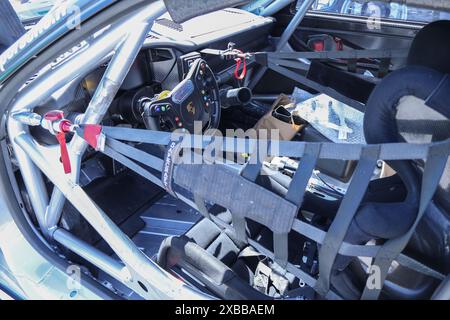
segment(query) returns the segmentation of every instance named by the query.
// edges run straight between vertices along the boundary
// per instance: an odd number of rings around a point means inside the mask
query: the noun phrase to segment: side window
[[[450,19],[450,12],[445,12],[411,6],[404,4],[403,1],[393,1],[389,2],[381,1],[370,1],[348,0],[318,0],[313,4],[312,11],[316,11],[326,13],[342,14],[349,15],[369,17],[374,17],[382,19],[397,20],[428,23],[437,20]]]
[[[35,22],[43,16],[48,13],[53,6],[61,0],[9,0],[22,22],[26,24],[28,22]]]

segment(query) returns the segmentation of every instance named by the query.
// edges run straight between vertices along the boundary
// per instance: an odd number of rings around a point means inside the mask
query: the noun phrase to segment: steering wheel
[[[185,79],[176,86],[166,97],[153,101],[148,101],[144,102],[143,118],[148,129],[163,131],[172,131],[178,129],[183,129],[189,132],[198,134],[200,132],[194,132],[194,128],[197,129],[201,127],[203,133],[208,129],[215,129],[219,127],[221,109],[219,97],[219,88],[214,75],[211,69],[203,59],[198,59],[193,62]]]

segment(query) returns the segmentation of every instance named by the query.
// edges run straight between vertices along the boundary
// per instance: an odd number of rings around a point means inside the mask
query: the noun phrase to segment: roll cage
[[[245,241],[276,261],[281,266],[296,275],[322,295],[332,299],[340,298],[330,287],[329,279],[332,265],[337,254],[352,256],[366,256],[375,258],[374,265],[380,266],[383,282],[393,260],[440,280],[444,280],[444,275],[401,253],[405,247],[432,198],[449,155],[450,142],[417,145],[405,144],[360,145],[272,141],[264,152],[266,156],[274,155],[301,158],[300,168],[295,175],[286,198],[274,195],[255,184],[262,165],[262,159],[257,157],[255,164],[247,164],[241,172],[222,164],[202,165],[171,163],[168,167],[173,177],[171,184],[179,185],[193,193],[194,201],[177,193],[178,198],[199,211],[219,225],[236,233],[240,240]],[[105,146],[91,145],[157,184],[166,187],[157,178],[140,167],[136,161],[163,172],[165,167],[152,165],[146,158],[133,157],[134,151],[118,141],[158,144],[170,148],[176,140],[187,152],[193,145],[191,139],[200,139],[202,150],[217,140],[210,136],[181,136],[181,142],[168,133],[102,127],[98,127],[142,46],[154,20],[167,10],[163,2],[153,2],[140,11],[130,13],[119,21],[90,36],[68,59],[40,72],[38,77],[22,88],[9,111],[6,124],[10,141],[40,227],[48,241],[55,241],[81,256],[145,298],[206,299],[211,297],[188,286],[170,275],[144,254],[134,244],[89,197],[77,183],[79,179],[81,159],[88,145],[85,130],[91,127],[102,129],[97,134],[105,136]],[[402,236],[379,246],[355,245],[344,242],[345,234],[369,183],[370,175],[378,160],[407,160],[426,159],[419,213],[413,226]],[[59,160],[57,147],[40,145],[29,133],[30,123],[15,115],[33,112],[33,108],[54,92],[106,61],[110,61],[101,81],[83,117],[81,131],[77,131],[68,148],[73,169],[70,175],[64,174]],[[360,160],[348,192],[329,230],[324,231],[294,217],[302,203],[304,191],[317,159],[333,159]],[[286,257],[287,233],[294,230],[321,245],[321,276],[317,280],[288,262]],[[110,257],[57,226],[66,198],[80,212],[115,252],[120,261]],[[254,220],[270,228],[275,233],[273,253],[245,236],[245,218]],[[298,56],[283,54],[264,55],[264,68],[253,78],[255,84],[269,67],[302,82],[307,81],[281,68],[287,64],[292,67]],[[220,151],[249,154],[254,158],[258,141],[223,138]],[[230,210],[233,217],[232,227],[209,215],[204,202],[219,204]],[[281,50],[313,1],[305,1],[279,41],[277,51]],[[11,59],[4,62],[5,70],[0,79],[4,80],[44,45],[30,48],[30,54],[17,60]],[[364,291],[363,298],[378,298],[381,288]],[[61,28],[48,33],[48,42],[54,42],[65,29]],[[52,195],[48,196],[42,173],[55,185]],[[304,83],[322,91],[327,89],[311,83]],[[214,177],[222,177],[228,184],[224,186]],[[279,143],[279,153],[273,151],[274,143]],[[221,195],[217,187],[230,188]],[[180,21],[189,18],[188,14],[174,19]],[[235,192],[244,193],[244,197],[232,196]],[[275,208],[284,208],[282,216]],[[375,52],[365,54],[376,57]],[[109,5],[108,0],[101,5]]]

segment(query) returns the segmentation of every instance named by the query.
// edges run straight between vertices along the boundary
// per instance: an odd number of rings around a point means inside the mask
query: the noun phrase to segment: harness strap
[[[162,171],[161,178],[164,189],[170,194],[176,198],[178,198],[176,194],[173,190],[173,176],[174,168],[180,156],[182,139],[176,141],[170,141],[167,146],[164,158],[164,162],[162,167]]]
[[[405,58],[408,56],[409,50],[401,49],[379,49],[371,50],[357,50],[335,51],[328,51],[294,52],[279,52],[255,53],[256,61],[263,61],[262,57],[259,56],[265,56],[269,59],[289,59],[293,60],[302,59],[318,59],[322,60],[335,59],[353,59],[376,58]]]
[[[244,178],[249,181],[255,183],[261,172],[263,164],[263,162],[267,156],[267,149],[263,155],[258,154],[257,146],[255,145],[253,152],[247,163],[244,167],[240,174]],[[231,210],[233,225],[236,231],[237,236],[240,241],[248,242],[246,230],[246,222],[245,217],[235,216]],[[275,252],[275,256],[283,255],[283,253],[277,252],[274,247]],[[255,161],[257,163],[251,163]]]
[[[135,172],[153,183],[161,187],[163,187],[161,180],[157,177],[152,174],[147,170],[146,170],[134,162],[123,155],[114,150],[109,147],[106,146],[103,151],[103,153],[118,162],[127,167],[131,170]]]
[[[118,140],[130,142],[146,143],[151,144],[166,146],[174,139],[172,133],[157,131],[119,127],[115,127],[99,126],[103,135],[108,139],[112,138]],[[381,144],[380,159],[385,160],[398,160],[421,159],[426,158],[430,144],[388,143],[390,144]],[[321,143],[320,159],[327,159],[352,160],[358,160],[362,149],[366,147],[365,145],[353,144],[339,144],[331,143]],[[278,144],[277,149],[269,145],[268,156],[303,157],[306,146],[312,143],[294,141],[277,141]],[[258,144],[258,140],[254,139],[233,138],[223,137],[222,151],[227,152],[252,153],[251,147]],[[198,148],[204,149],[210,145],[212,139],[218,137],[206,136],[187,135],[183,137],[183,148],[186,145],[194,145]],[[84,129],[92,125],[82,125],[77,130],[78,135],[86,140]],[[195,139],[199,139],[203,142],[198,146],[194,143]],[[439,144],[443,142],[432,143]]]
[[[318,293],[325,296],[329,290],[331,274],[333,265],[352,221],[358,209],[366,191],[379,157],[380,150],[379,146],[367,146],[363,150],[351,183],[334,219],[332,224],[329,229],[322,245],[319,251],[319,278],[315,288]]]
[[[286,199],[291,202],[297,205],[299,210],[302,205],[307,186],[317,162],[320,155],[321,148],[321,144],[308,144],[305,148],[305,152],[299,163],[298,167],[287,192]]]
[[[210,220],[211,220],[211,216],[205,204],[205,200],[201,197],[195,193],[193,194],[195,205],[196,205],[199,212],[206,218]]]
[[[133,160],[159,171],[162,171],[164,162],[159,158],[152,155],[129,145],[111,138],[106,140],[106,145],[117,152],[124,155]]]
[[[175,167],[174,176],[174,182],[181,187],[190,190],[194,190],[198,195],[211,202],[227,208],[236,216],[243,218],[248,218],[270,228],[274,232],[281,233],[290,231],[297,211],[296,206],[281,197],[266,189],[244,178],[227,166],[218,164],[214,165],[187,165],[181,164]],[[283,214],[273,214],[276,212],[283,212]]]
[[[376,257],[381,247],[376,245],[356,245],[345,242],[343,242],[338,253],[345,256],[362,257]],[[396,260],[402,265],[418,272],[432,277],[439,280],[445,279],[445,276],[441,273],[401,253]],[[323,243],[326,236],[326,232],[300,220],[296,219],[293,226],[294,231],[310,239],[320,245]]]

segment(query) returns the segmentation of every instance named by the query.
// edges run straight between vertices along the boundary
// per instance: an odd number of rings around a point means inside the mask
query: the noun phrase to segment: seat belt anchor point
[[[102,131],[97,137],[97,146],[95,148],[96,151],[104,152],[106,143],[106,136]]]

